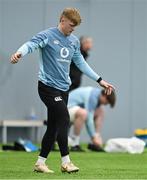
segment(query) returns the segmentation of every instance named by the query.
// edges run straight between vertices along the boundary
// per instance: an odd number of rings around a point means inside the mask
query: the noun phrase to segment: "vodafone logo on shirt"
[[[67,58],[69,55],[69,51],[66,47],[62,47],[64,48],[61,48],[60,53],[61,57],[63,58]]]

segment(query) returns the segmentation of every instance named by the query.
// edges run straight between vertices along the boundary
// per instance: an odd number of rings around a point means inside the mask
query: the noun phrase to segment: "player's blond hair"
[[[76,26],[80,25],[81,21],[81,17],[79,11],[75,8],[65,8],[61,14],[60,17],[60,23],[62,18],[62,17],[66,17],[68,19],[73,23],[74,23],[75,27]]]

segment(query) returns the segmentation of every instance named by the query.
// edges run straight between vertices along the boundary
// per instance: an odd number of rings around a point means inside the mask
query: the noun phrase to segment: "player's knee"
[[[77,113],[77,114],[84,122],[87,118],[87,111],[85,109],[81,108],[80,108]]]

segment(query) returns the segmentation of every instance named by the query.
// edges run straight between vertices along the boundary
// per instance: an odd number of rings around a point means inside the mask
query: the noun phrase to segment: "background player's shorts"
[[[74,122],[76,113],[80,108],[79,106],[75,106],[68,108],[68,109],[70,117],[70,122]]]

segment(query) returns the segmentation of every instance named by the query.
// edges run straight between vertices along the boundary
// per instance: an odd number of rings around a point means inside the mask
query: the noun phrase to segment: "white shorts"
[[[79,106],[74,106],[70,108],[68,108],[68,109],[70,117],[70,122],[74,122],[76,113],[80,108]]]

